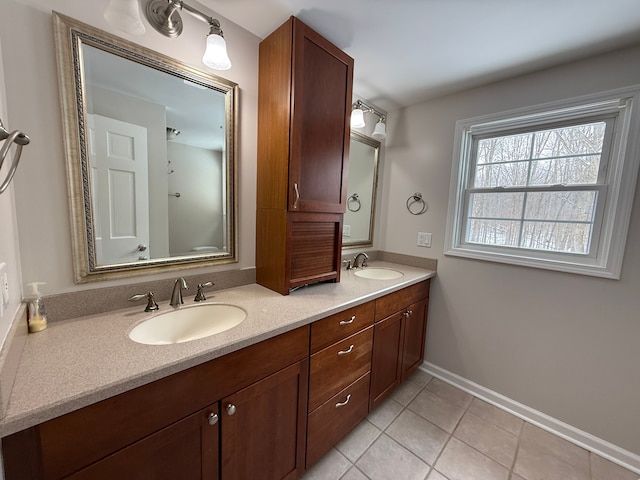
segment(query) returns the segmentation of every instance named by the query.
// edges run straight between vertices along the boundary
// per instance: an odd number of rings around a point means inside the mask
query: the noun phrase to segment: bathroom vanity
[[[395,265],[405,275],[393,281],[357,278],[352,272],[343,272],[343,282],[316,285],[284,297],[255,284],[217,292],[210,302],[236,304],[247,311],[247,320],[226,332],[178,345],[141,345],[130,340],[125,334],[151,314],[130,310],[60,322],[39,334],[29,337],[6,418],[0,423],[6,480],[74,478],[81,479],[148,478],[296,479],[374,408],[423,359],[429,282],[435,272]],[[112,350],[111,358],[83,358],[89,348],[97,354]],[[77,350],[56,355],[61,349],[73,349]]]

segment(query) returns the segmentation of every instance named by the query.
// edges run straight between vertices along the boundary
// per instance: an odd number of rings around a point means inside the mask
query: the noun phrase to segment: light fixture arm
[[[386,122],[386,116],[369,105],[358,99],[355,103],[356,108],[362,109],[361,110],[365,113],[372,113],[378,116],[382,122]]]
[[[179,10],[184,11],[194,17],[208,24],[210,28],[210,33],[216,34],[222,36],[222,31],[218,20],[203,13],[197,9],[187,4],[181,0],[149,0],[146,5],[145,13],[147,19],[153,28],[160,33],[166,36],[175,38],[181,34],[183,28],[181,19],[178,12]]]

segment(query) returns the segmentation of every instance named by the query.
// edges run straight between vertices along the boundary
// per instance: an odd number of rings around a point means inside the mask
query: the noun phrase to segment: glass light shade
[[[381,119],[375,126],[372,136],[373,137],[380,140],[385,138],[386,136],[386,126]]]
[[[231,66],[231,62],[227,54],[226,43],[222,36],[215,34],[209,34],[207,37],[205,54],[202,59],[203,63],[211,68],[218,70],[228,70]]]
[[[359,108],[355,108],[357,109],[352,110],[351,114],[350,123],[351,128],[361,128],[365,127],[364,112]]]
[[[131,35],[142,35],[146,32],[146,28],[142,22],[138,0],[110,0],[110,1],[104,13],[105,20],[112,26],[121,31]]]

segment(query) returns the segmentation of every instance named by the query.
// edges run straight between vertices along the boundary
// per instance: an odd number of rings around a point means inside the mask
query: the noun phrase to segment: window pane
[[[470,207],[471,217],[478,218],[489,218],[520,219],[522,215],[524,197],[524,193],[520,192],[501,192],[497,193],[476,193],[470,195]]]
[[[593,123],[536,132],[535,137],[533,154],[533,158],[542,158],[577,155],[592,153],[600,154],[602,151],[606,122]]]
[[[572,192],[566,191],[559,191],[557,192],[537,192],[528,194],[525,212],[525,220],[534,220],[571,221],[591,222],[593,219],[597,194],[593,191]]]
[[[503,186],[526,186],[528,171],[528,162],[516,162],[514,163],[488,164],[482,165],[478,165],[475,176],[474,187],[479,188],[485,188]]]
[[[593,184],[597,183],[601,155],[590,155],[588,156],[581,156],[547,160],[538,160],[531,162],[531,171],[529,185],[553,185],[564,184],[568,185],[583,184]]]
[[[523,230],[522,247],[540,250],[569,253],[588,254],[589,250],[591,231],[592,224],[559,223],[539,222],[524,222]]]
[[[532,135],[531,133],[483,139],[478,141],[477,164],[493,163],[500,162],[509,162],[518,160],[530,159]]]
[[[519,238],[520,222],[516,221],[500,220],[489,220],[485,219],[479,220],[474,219],[469,222],[469,226],[467,234],[467,243],[477,243],[491,245],[517,247],[519,243]]]

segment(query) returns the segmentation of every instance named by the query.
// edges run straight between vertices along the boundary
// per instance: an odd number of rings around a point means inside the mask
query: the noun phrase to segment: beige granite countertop
[[[434,276],[435,272],[403,265],[377,261],[371,262],[371,267],[386,267],[401,271],[405,274],[396,280],[373,280],[356,277],[352,271],[341,271],[341,282],[312,285],[283,296],[256,284],[247,285],[215,292],[209,296],[207,303],[226,303],[239,306],[247,312],[247,318],[240,324],[225,332],[201,339],[175,345],[145,345],[136,343],[127,337],[132,328],[147,318],[171,310],[167,302],[161,302],[159,313],[145,313],[140,306],[103,314],[56,322],[43,331],[28,336],[8,405],[7,414],[0,422],[0,436],[5,436],[161,378],[280,334],[345,309],[365,302]]]

